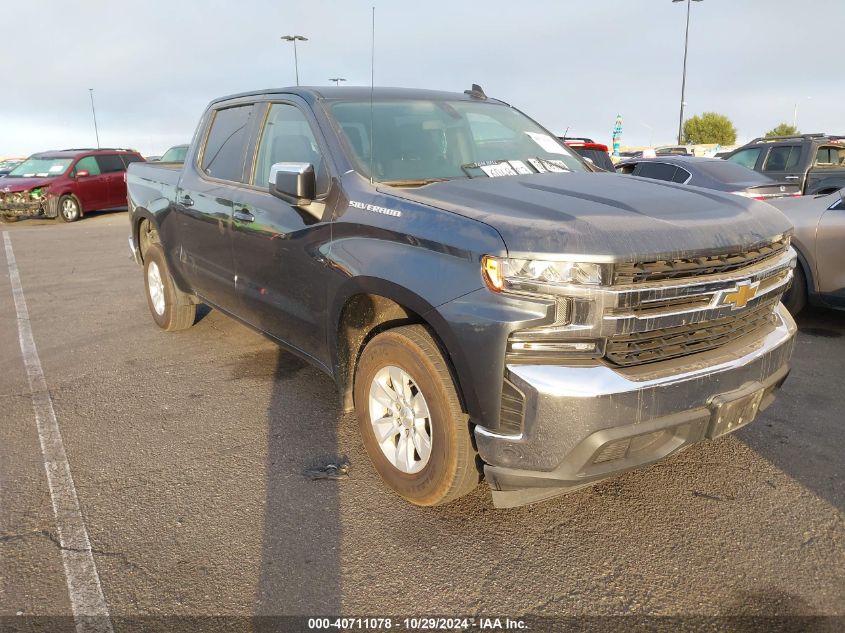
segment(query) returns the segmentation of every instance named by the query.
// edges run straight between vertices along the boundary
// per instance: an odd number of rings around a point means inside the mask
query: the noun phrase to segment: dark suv
[[[845,138],[823,134],[805,134],[801,135],[757,138],[727,155],[724,159],[755,170],[776,180],[799,185],[804,195],[829,194],[845,186]]]
[[[125,208],[127,202],[125,176],[127,165],[145,160],[135,150],[113,149],[69,149],[34,154],[17,166],[0,182],[0,216],[7,221],[17,219],[22,216],[58,217],[67,222],[77,221],[84,213],[92,211]]]

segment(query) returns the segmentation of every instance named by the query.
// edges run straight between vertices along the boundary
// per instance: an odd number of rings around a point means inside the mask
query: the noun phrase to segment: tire
[[[475,463],[476,454],[471,439],[468,417],[462,410],[450,371],[438,346],[424,326],[414,325],[395,328],[375,336],[363,350],[355,372],[354,395],[355,409],[364,446],[377,472],[389,487],[409,502],[419,506],[436,506],[452,501],[468,493],[477,486],[480,478]],[[388,409],[387,402],[402,403],[407,406]],[[383,422],[374,424],[370,415]],[[381,433],[382,443],[376,436],[377,429]]]
[[[806,277],[800,263],[799,263],[794,270],[792,283],[790,287],[784,294],[781,301],[793,316],[797,316],[805,306],[807,301],[807,286]]]
[[[179,290],[174,283],[169,271],[161,246],[156,244],[148,248],[144,266],[144,279],[148,306],[154,320],[159,327],[166,331],[176,331],[186,329],[192,326],[195,320],[196,312],[196,305],[192,300],[192,296]]]
[[[74,222],[80,219],[82,215],[82,209],[77,199],[71,195],[62,195],[58,202],[58,207],[57,218],[65,222]]]
[[[16,216],[8,215],[3,215],[1,216],[0,217],[0,222],[5,223],[13,223],[18,221],[20,217]]]

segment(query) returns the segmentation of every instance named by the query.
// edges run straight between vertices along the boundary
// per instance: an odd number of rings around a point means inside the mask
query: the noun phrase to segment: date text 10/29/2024
[[[505,617],[422,617],[388,618],[370,617],[348,618],[308,618],[308,630],[374,631],[381,630],[412,631],[434,631],[527,630],[527,625],[524,620]]]

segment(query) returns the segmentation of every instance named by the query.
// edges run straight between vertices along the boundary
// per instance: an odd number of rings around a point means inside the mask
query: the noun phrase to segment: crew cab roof
[[[369,100],[371,95],[376,100],[396,100],[409,99],[435,101],[485,101],[508,105],[501,101],[493,98],[481,99],[464,93],[433,90],[389,87],[347,86],[319,86],[315,87],[297,86],[253,91],[235,94],[213,100],[210,105],[213,105],[231,100],[254,96],[259,97],[277,94],[292,94],[297,95],[309,102],[320,100]]]

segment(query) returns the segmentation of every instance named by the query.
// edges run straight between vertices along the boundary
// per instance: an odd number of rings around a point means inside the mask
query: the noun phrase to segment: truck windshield
[[[7,177],[53,177],[61,175],[65,172],[72,162],[72,158],[30,158],[24,161],[9,173]]]
[[[173,146],[165,152],[165,154],[160,158],[161,162],[184,162],[187,154],[188,147],[187,145]]]
[[[434,181],[460,178],[491,177],[547,172],[588,171],[580,159],[563,144],[517,110],[502,104],[468,101],[426,100],[397,100],[393,101],[375,101],[372,105],[373,128],[371,133],[371,105],[369,101],[340,101],[333,104],[331,109],[352,153],[356,169],[364,175],[380,182],[402,186],[422,185]]]

